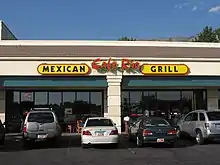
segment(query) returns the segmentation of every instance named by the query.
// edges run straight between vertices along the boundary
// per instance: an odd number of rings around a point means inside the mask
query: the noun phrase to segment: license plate
[[[38,135],[37,139],[38,138],[39,139],[43,139],[47,138],[47,135]]]
[[[96,136],[104,136],[104,132],[102,131],[97,131],[99,132],[95,132]]]
[[[164,141],[164,139],[162,138],[160,138],[158,139],[157,140],[158,143],[163,143]]]

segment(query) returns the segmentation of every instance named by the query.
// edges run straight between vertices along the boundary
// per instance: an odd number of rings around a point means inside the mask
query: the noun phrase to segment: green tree
[[[128,37],[124,36],[125,37],[121,37],[117,40],[122,41],[136,41],[136,39],[132,37]]]
[[[215,43],[219,42],[218,35],[220,35],[220,30],[218,29],[214,30],[212,27],[206,26],[197,36],[194,41],[195,42],[204,42]]]

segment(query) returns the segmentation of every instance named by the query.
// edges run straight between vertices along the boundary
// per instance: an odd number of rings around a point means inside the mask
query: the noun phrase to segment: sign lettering
[[[190,70],[185,64],[143,64],[141,67],[140,72],[145,75],[185,75],[189,74]]]
[[[91,67],[96,70],[97,70],[102,73],[111,72],[119,71],[121,72],[125,71],[130,72],[139,72],[140,67],[140,63],[139,62],[127,59],[122,59],[120,64],[116,61],[111,58],[110,57],[107,61],[103,61],[99,58],[97,58],[91,63]]]
[[[44,75],[85,75],[89,74],[91,70],[89,66],[86,64],[48,64],[44,63],[46,64],[40,64],[37,69],[38,73]]]

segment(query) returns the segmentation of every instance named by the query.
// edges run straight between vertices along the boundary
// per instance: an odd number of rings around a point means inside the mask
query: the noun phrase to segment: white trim
[[[120,46],[147,47],[179,47],[198,48],[220,48],[220,43],[211,43],[191,42],[174,42],[154,41],[106,41],[88,40],[2,40],[4,41],[0,41],[0,45],[3,46]]]
[[[112,59],[119,60],[126,58],[133,60],[140,61],[174,61],[205,61],[216,62],[220,62],[220,58],[151,58],[141,57],[143,58],[137,57],[138,58],[134,57],[112,57]],[[58,56],[60,57],[0,57],[0,60],[8,60],[6,61],[13,60],[42,60],[40,61],[49,60],[47,61],[54,60],[60,61],[58,60],[73,60],[80,61],[78,60],[86,61],[90,61],[95,59],[99,57],[68,57],[64,57]],[[102,60],[106,60],[110,58],[108,57],[100,57],[102,59]]]

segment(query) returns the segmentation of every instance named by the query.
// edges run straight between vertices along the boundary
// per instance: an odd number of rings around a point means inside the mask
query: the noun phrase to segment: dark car
[[[5,128],[1,120],[0,121],[0,145],[4,145],[5,137]]]
[[[129,132],[129,137],[131,140],[135,140],[136,142],[137,147],[141,147],[145,145],[146,144],[158,143],[169,144],[172,146],[174,145],[177,139],[176,131],[175,128],[170,125],[165,119],[156,117],[148,117],[150,118],[140,119],[137,121],[130,127]]]

